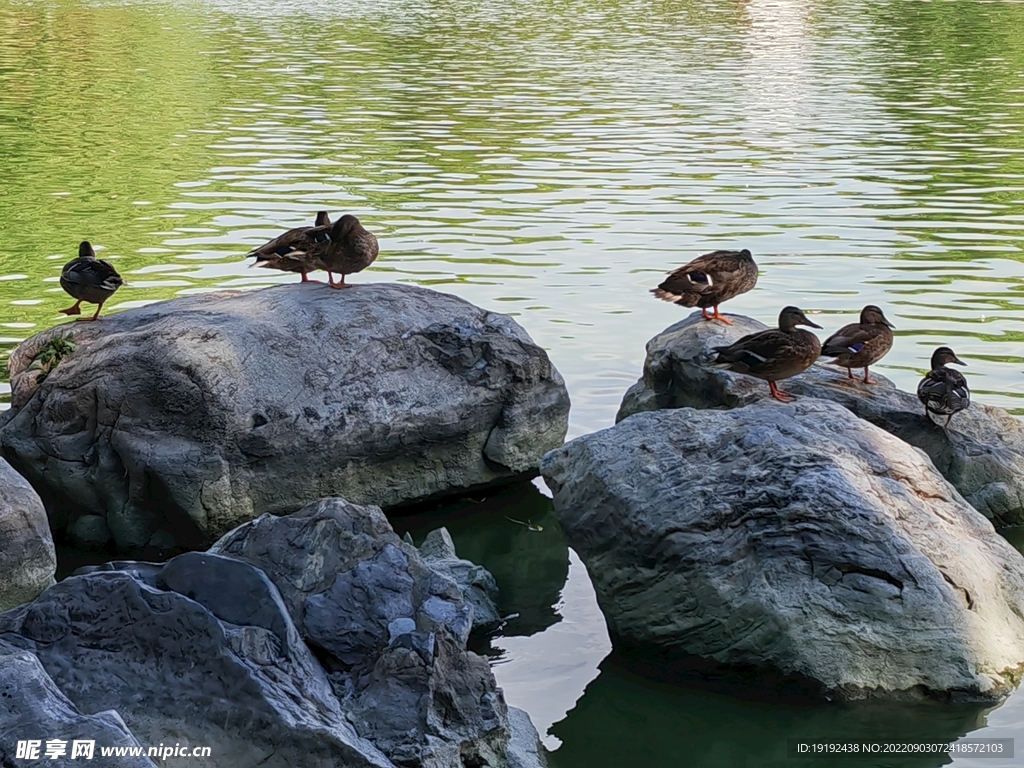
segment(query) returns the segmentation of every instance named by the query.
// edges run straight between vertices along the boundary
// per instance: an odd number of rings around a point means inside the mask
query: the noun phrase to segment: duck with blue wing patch
[[[949,363],[967,366],[956,355],[950,347],[939,347],[933,354],[931,360],[931,370],[920,382],[917,391],[918,396],[926,410],[926,417],[930,418],[931,413],[948,416],[943,427],[948,427],[953,415],[968,408],[970,404],[970,393],[965,377],[958,371],[945,367]]]
[[[79,247],[79,257],[64,265],[60,279],[60,286],[77,301],[74,305],[60,312],[68,316],[81,314],[80,306],[82,302],[98,304],[94,316],[77,318],[81,321],[93,321],[97,319],[104,303],[123,285],[124,281],[113,266],[107,261],[97,259],[93,248],[89,241],[82,241]]]
[[[721,315],[718,308],[720,304],[740,294],[751,290],[757,283],[758,269],[749,250],[739,251],[718,250],[701,256],[672,272],[652,293],[659,299],[687,307],[700,307],[704,320],[717,320],[731,325],[732,321]],[[707,314],[707,308],[713,308],[713,314]]]
[[[887,320],[879,307],[872,305],[863,307],[859,322],[845,326],[827,339],[822,346],[822,356],[834,357],[833,363],[847,369],[849,378],[853,379],[852,368],[864,368],[863,383],[874,384],[869,375],[869,366],[879,361],[893,346],[893,325]]]
[[[715,347],[716,357],[712,362],[717,367],[759,378],[768,382],[772,397],[783,402],[793,401],[794,396],[779,389],[776,382],[796,375],[807,369],[820,356],[821,346],[816,334],[796,327],[802,325],[820,329],[822,327],[809,320],[801,310],[791,305],[783,309],[779,316],[779,327],[744,336],[731,345]]]

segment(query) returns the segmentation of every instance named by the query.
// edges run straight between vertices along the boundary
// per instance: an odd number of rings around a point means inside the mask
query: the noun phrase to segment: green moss
[[[76,347],[69,334],[62,334],[51,339],[34,358],[28,369],[40,371],[37,382],[42,382],[63,358],[73,353]]]

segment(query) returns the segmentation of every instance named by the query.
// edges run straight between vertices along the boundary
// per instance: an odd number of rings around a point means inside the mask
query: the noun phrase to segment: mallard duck
[[[861,311],[859,323],[846,325],[826,340],[822,346],[822,356],[836,357],[833,363],[847,369],[849,378],[853,379],[852,368],[864,368],[863,383],[874,384],[869,374],[869,366],[879,361],[893,346],[893,326],[885,317],[881,309],[873,305],[867,305]]]
[[[920,382],[917,389],[919,399],[925,407],[926,417],[930,418],[930,413],[948,416],[943,427],[948,427],[953,415],[969,407],[970,403],[970,392],[965,378],[960,372],[946,367],[947,364],[968,365],[957,357],[953,350],[947,347],[939,347],[933,354],[931,360],[931,370]]]
[[[719,313],[719,304],[752,289],[756,284],[759,270],[748,249],[738,251],[719,250],[701,256],[670,273],[669,277],[651,292],[659,299],[687,307],[700,307],[704,320],[718,320],[731,326],[732,322]],[[712,316],[707,313],[708,307],[713,308]]]
[[[97,319],[104,303],[123,285],[124,281],[113,266],[107,261],[97,259],[94,250],[89,241],[80,242],[78,257],[64,265],[60,278],[60,286],[77,301],[74,305],[59,312],[69,316],[81,314],[80,305],[83,302],[98,304],[97,309],[92,317],[78,319],[82,321],[93,321]]]
[[[800,309],[789,305],[780,312],[777,329],[769,329],[743,337],[731,345],[714,347],[717,357],[712,363],[717,367],[759,378],[768,382],[772,397],[783,402],[793,401],[794,396],[779,389],[776,382],[796,375],[807,369],[820,355],[821,346],[816,334],[795,327],[801,325],[822,328],[808,319]]]
[[[257,258],[252,266],[300,273],[302,282],[317,282],[309,280],[308,273],[317,269],[316,257],[330,245],[331,220],[327,211],[318,211],[313,227],[300,227],[289,230],[278,237],[250,252],[247,256]]]
[[[339,219],[331,230],[331,241],[327,249],[317,253],[316,261],[318,267],[328,272],[331,288],[342,289],[350,287],[345,281],[345,275],[360,272],[374,262],[379,252],[377,238],[365,229],[354,215],[346,214]],[[336,272],[341,274],[341,281],[336,283],[333,276]]]

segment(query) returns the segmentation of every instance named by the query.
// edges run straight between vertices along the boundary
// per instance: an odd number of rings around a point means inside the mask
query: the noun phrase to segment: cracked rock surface
[[[831,400],[908,443],[927,452],[936,468],[979,511],[999,526],[1024,524],[1024,423],[1004,410],[974,401],[968,410],[956,415],[947,430],[925,416],[916,394],[897,389],[892,382],[872,371],[875,386],[848,379],[846,370],[827,363],[830,358],[824,357],[804,373],[781,383],[784,389],[796,395]],[[768,399],[768,387],[759,379],[710,367],[713,346],[732,343],[744,335],[764,330],[766,326],[755,319],[729,314],[734,326],[702,321],[698,312],[660,332],[648,342],[643,377],[625,393],[617,419],[637,413],[666,408],[735,408]],[[864,370],[854,370],[854,375],[862,375]]]
[[[315,499],[336,496],[385,508],[534,474],[541,456],[564,440],[570,402],[562,379],[546,354],[511,317],[481,309],[457,297],[410,285],[371,283],[336,292],[321,284],[295,284],[248,292],[221,292],[185,297],[105,316],[99,322],[62,325],[26,340],[10,357],[13,408],[0,434],[2,453],[40,494],[54,526],[97,548],[111,538],[121,550],[202,548],[239,524],[267,513],[288,513]],[[77,348],[41,381],[30,362],[53,336],[70,333]]]
[[[544,756],[528,718],[516,712],[512,722],[487,660],[465,649],[473,613],[455,584],[425,564],[415,549],[398,538],[379,509],[327,498],[286,517],[266,515],[227,534],[211,551],[184,553],[162,565],[122,561],[84,568],[47,590],[33,602],[0,615],[0,733],[44,732],[52,723],[59,733],[78,733],[87,726],[119,743],[204,745],[211,747],[210,768],[260,765],[269,768],[543,768]]]
[[[563,531],[588,568],[616,646],[674,657],[692,656],[721,665],[765,669],[803,677],[820,693],[842,698],[928,694],[944,698],[999,701],[1014,689],[1024,668],[1024,558],[941,476],[923,453],[832,402],[807,398],[788,405],[767,401],[732,410],[675,409],[636,414],[609,429],[576,439],[546,456],[542,467]]]

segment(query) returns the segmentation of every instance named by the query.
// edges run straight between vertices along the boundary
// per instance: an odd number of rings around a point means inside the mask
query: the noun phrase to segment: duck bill
[[[967,363],[963,361],[958,358],[955,358],[951,361],[954,363],[963,366],[967,366]]]
[[[805,317],[801,324],[812,328],[819,329],[823,327],[811,321]]]
[[[887,320],[883,320],[883,324],[891,329],[895,330],[897,328],[892,323]]]

